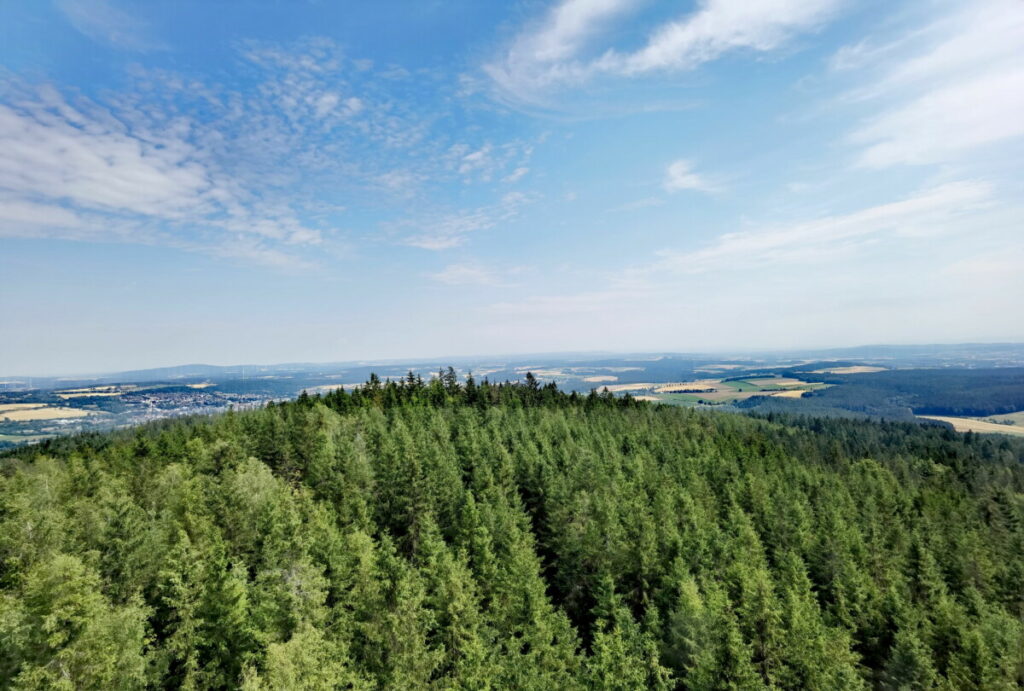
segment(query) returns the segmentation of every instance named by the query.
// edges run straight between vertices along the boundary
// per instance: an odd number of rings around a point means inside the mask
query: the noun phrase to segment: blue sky
[[[1024,340],[1024,3],[1014,0],[892,2],[828,0],[661,2],[650,0],[580,0],[512,2],[133,2],[126,0],[8,1],[0,7],[0,374],[34,374],[103,371],[184,363],[322,361],[576,350],[697,351],[903,343]]]

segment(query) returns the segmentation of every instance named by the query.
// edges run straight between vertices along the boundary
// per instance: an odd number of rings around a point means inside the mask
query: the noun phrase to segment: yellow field
[[[42,406],[38,404],[26,404],[20,409],[0,411],[0,418],[15,422],[83,417],[98,413],[79,409]]]
[[[6,411],[39,408],[45,407],[48,404],[40,403],[15,403],[13,404],[0,404],[0,415]]]
[[[133,385],[122,386],[112,385],[105,385],[101,386],[67,389],[54,392],[61,400],[67,400],[76,398],[111,397],[119,396],[129,390],[133,390],[139,388]]]
[[[956,417],[946,416],[930,416],[920,415],[919,418],[935,420],[945,422],[952,424],[955,430],[959,432],[964,432],[971,431],[981,433],[997,433],[1011,435],[1024,436],[1024,428],[1014,425],[1007,425],[989,422],[973,418]]]
[[[815,370],[811,373],[832,374],[848,374],[871,373],[886,371],[886,368],[882,367],[868,366],[849,366],[847,367],[838,367]]]
[[[639,395],[632,397],[636,400],[643,401],[656,402],[660,401],[659,397],[647,395]]]
[[[1019,426],[1024,427],[1024,411],[1019,411],[1017,412],[999,415],[988,416],[983,420],[998,422],[1009,422]]]
[[[775,392],[768,392],[770,396],[785,398],[801,398],[807,389],[801,389],[793,389]]]
[[[590,383],[611,382],[618,381],[618,377],[610,375],[597,375],[593,376],[584,377],[583,381]]]
[[[203,383],[192,384],[186,385],[192,389],[202,389],[214,386],[213,382],[201,382]]]

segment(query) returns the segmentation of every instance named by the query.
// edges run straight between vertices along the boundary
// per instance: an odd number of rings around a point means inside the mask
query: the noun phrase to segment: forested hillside
[[[818,374],[796,373],[801,378],[833,385],[813,392],[800,402],[813,407],[830,407],[897,418],[902,410],[921,415],[983,416],[1011,413],[1024,409],[1024,368],[1004,367],[1005,368],[902,369],[860,374]]]
[[[256,411],[167,422],[107,435],[61,439],[0,458],[0,688],[27,689],[237,688],[260,689],[390,688],[663,689],[1017,688],[1024,676],[1024,444],[910,425],[839,420],[761,419],[652,405],[606,395],[568,396],[531,378],[523,385],[459,384],[451,372],[427,384],[415,378],[281,404]]]

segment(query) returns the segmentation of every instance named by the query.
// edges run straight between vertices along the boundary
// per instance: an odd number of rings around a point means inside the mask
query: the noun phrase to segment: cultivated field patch
[[[91,415],[100,414],[95,411],[90,411],[73,408],[55,407],[46,406],[42,407],[29,407],[12,410],[7,410],[0,412],[0,419],[17,422],[85,417]]]
[[[790,389],[782,391],[768,393],[770,396],[782,398],[801,398],[808,389]]]
[[[1003,425],[1016,425],[1024,428],[1024,411],[1017,411],[1019,412],[988,416],[982,419],[986,421],[990,421],[1002,424]]]
[[[1020,436],[1024,436],[1024,427],[996,423],[974,418],[957,417],[947,416],[938,416],[918,415],[919,418],[927,419],[945,422],[952,424],[955,430],[959,432],[996,433]]]

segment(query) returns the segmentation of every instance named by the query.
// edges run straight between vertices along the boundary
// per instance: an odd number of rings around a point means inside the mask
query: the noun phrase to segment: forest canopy
[[[1017,688],[1024,680],[1024,443],[908,424],[769,416],[765,419],[653,405],[607,394],[569,395],[530,376],[521,385],[458,380],[450,369],[427,383],[415,376],[281,403],[258,410],[163,422],[125,431],[60,439],[0,457],[0,689],[87,688],[291,689],[372,688],[676,689]]]

